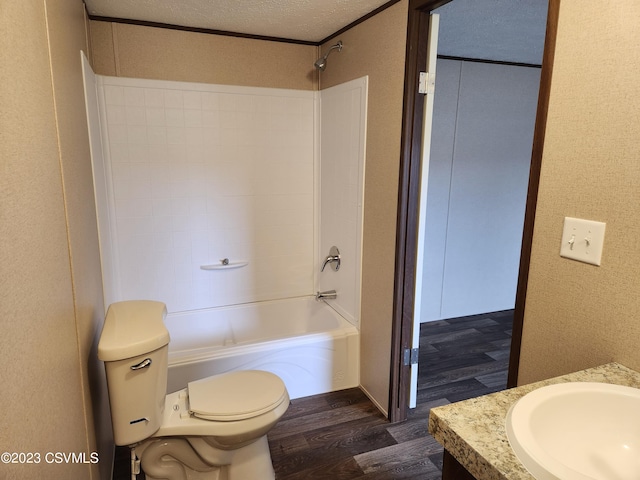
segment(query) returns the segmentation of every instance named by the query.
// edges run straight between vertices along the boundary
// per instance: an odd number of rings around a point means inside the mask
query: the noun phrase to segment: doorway
[[[392,358],[396,359],[410,344],[415,285],[422,279],[415,279],[416,264],[417,200],[419,195],[420,161],[420,142],[422,111],[422,99],[414,93],[417,73],[424,68],[424,54],[421,47],[428,33],[428,16],[431,11],[450,2],[427,0],[420,2],[410,2],[407,71],[405,90],[405,101],[399,209],[398,237],[396,263],[396,287],[394,301],[394,325]],[[517,362],[526,287],[526,279],[538,177],[544,121],[546,117],[546,102],[548,98],[548,74],[543,67],[536,121],[536,130],[528,186],[527,203],[524,234],[519,262],[520,266],[513,334],[509,384],[514,385],[517,378]],[[392,369],[392,381],[390,417],[391,421],[400,421],[406,418],[407,404],[406,392],[408,388],[406,377],[406,367],[399,360]],[[549,24],[555,25],[553,8],[557,9],[557,2],[551,1],[547,23],[547,37],[543,65],[551,65],[550,58],[555,28],[549,29]]]

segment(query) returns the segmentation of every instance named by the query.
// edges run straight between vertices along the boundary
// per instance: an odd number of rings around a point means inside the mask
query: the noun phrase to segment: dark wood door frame
[[[393,422],[406,421],[408,410],[408,392],[410,377],[410,367],[403,364],[403,351],[411,347],[413,321],[417,241],[417,227],[420,184],[423,98],[417,91],[419,72],[425,70],[429,12],[453,0],[410,0],[408,18],[402,129],[396,246],[394,294],[389,409],[389,419]],[[513,387],[517,383],[531,247],[546,123],[559,8],[560,0],[549,0],[545,43],[531,161],[515,307],[510,361],[509,365],[508,386]]]

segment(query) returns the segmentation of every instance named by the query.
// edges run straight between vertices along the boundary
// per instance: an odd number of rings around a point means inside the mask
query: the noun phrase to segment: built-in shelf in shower
[[[199,267],[203,270],[224,270],[240,268],[248,265],[248,262],[231,262],[227,263],[223,263],[206,265],[202,265]]]

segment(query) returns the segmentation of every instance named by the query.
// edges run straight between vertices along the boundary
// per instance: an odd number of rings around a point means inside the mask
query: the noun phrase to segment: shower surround
[[[112,298],[123,299],[150,298],[163,299],[170,312],[181,311],[309,294],[313,291],[315,214],[314,161],[315,144],[314,131],[315,98],[313,93],[255,89],[105,77],[99,77],[103,82],[107,146],[112,186],[111,244],[115,246],[113,262],[115,284]],[[204,271],[201,266],[220,264],[227,258],[230,263],[247,262],[246,267]]]
[[[89,124],[99,123],[99,140],[93,128],[92,151],[106,304],[129,299],[155,299],[167,304],[171,336],[183,335],[174,329],[193,329],[193,325],[170,320],[174,313],[188,319],[190,312],[210,311],[215,319],[215,310],[260,302],[312,296],[317,289],[338,289],[338,299],[325,301],[352,325],[359,328],[362,205],[367,78],[363,78],[320,92],[243,87],[96,76],[85,66]],[[343,258],[341,270],[320,272],[320,265],[332,245],[339,246]],[[341,357],[352,359],[350,378],[357,384],[357,366],[353,351]],[[183,357],[190,347],[180,346]]]

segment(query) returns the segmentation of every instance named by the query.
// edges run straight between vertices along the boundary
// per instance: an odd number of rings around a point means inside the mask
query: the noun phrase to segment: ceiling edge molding
[[[316,43],[319,46],[349,30],[359,24],[362,23],[372,17],[401,1],[402,0],[391,0],[384,4],[367,14],[354,21],[342,28],[328,36]]]
[[[108,17],[92,15],[85,9],[87,16],[89,20],[159,28],[198,33],[227,36],[267,41],[313,46],[320,46],[331,39],[347,31],[392,6],[402,0],[391,0],[386,3],[342,28],[334,33],[319,41],[309,41],[294,39],[250,34],[197,27],[193,27],[171,24],[113,17]]]
[[[227,36],[260,40],[288,43],[315,46],[319,46],[318,42],[267,36],[249,34],[219,30],[162,23],[138,20],[98,16],[87,14],[89,19],[93,21],[99,21],[124,24],[166,29],[184,31],[188,32]]]

